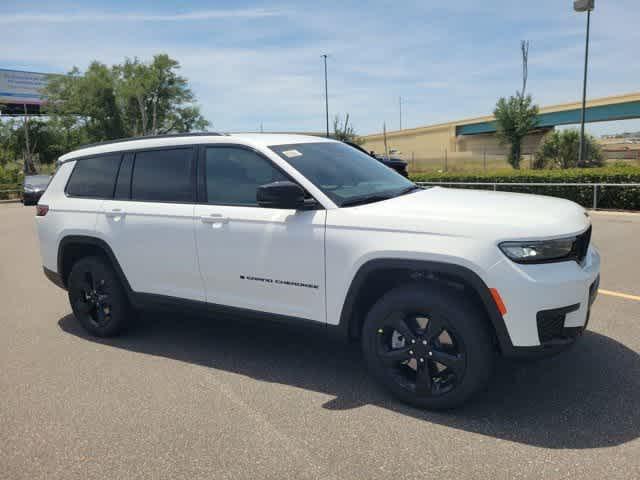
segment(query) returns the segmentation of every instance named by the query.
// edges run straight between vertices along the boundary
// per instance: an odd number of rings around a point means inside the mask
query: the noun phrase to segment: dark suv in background
[[[386,157],[382,155],[377,155],[373,152],[369,152],[364,149],[360,146],[354,143],[345,141],[345,143],[352,147],[357,149],[366,154],[374,158],[380,162],[404,176],[408,178],[407,162],[397,157]]]
[[[32,175],[28,176],[25,176],[23,186],[22,201],[23,205],[36,205],[38,201],[44,192],[51,179],[51,175]]]

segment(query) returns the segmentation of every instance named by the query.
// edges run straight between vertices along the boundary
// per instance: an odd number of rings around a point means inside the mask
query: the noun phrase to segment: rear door
[[[101,213],[98,217],[97,229],[111,247],[134,291],[195,300],[204,300],[204,290],[197,264],[194,233],[195,172],[194,151],[193,147],[169,147],[125,153],[119,172],[113,199],[104,201]]]
[[[324,249],[324,233],[326,213],[324,209],[310,210],[275,209],[259,207],[256,201],[257,187],[274,181],[291,180],[266,157],[246,147],[232,145],[228,146],[202,146],[199,168],[199,177],[201,196],[195,210],[197,243],[200,267],[205,284],[207,301],[211,303],[325,322]]]
[[[64,197],[60,196],[60,201],[54,201],[52,206],[55,211],[63,212],[71,221],[65,232],[66,235],[81,235],[85,234],[94,235],[97,217],[101,212],[104,199],[112,198],[114,186],[122,155],[119,151],[112,154],[106,154],[84,158],[76,160],[69,178],[65,187]],[[63,164],[61,169],[70,168],[70,164]]]

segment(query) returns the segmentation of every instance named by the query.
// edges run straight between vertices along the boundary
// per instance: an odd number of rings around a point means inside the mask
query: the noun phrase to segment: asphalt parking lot
[[[126,337],[105,340],[87,337],[72,317],[65,293],[48,282],[42,274],[32,207],[2,203],[0,213],[0,479],[172,478],[375,479],[392,478],[539,478],[552,479],[583,478],[640,479],[640,297],[640,235],[640,214],[593,213],[594,239],[603,257],[601,289],[629,295],[628,299],[602,293],[593,308],[589,332],[573,350],[551,359],[530,363],[500,362],[489,389],[463,409],[442,413],[417,410],[393,400],[367,377],[357,346],[348,346],[277,326],[239,324],[181,316],[167,317],[147,314]]]

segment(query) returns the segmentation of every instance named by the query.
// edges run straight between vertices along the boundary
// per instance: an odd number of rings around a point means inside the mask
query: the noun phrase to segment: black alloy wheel
[[[402,311],[389,316],[377,330],[378,339],[376,352],[381,363],[402,387],[408,389],[420,397],[442,395],[454,389],[464,376],[466,364],[465,346],[457,338],[452,327],[446,323],[446,319],[420,314],[405,315]]]
[[[465,293],[436,283],[423,282],[400,286],[388,292],[379,299],[367,313],[362,329],[361,338],[364,357],[371,374],[380,384],[404,402],[423,408],[442,409],[459,406],[474,394],[486,386],[492,372],[493,359],[495,352],[489,323],[484,312]]]
[[[131,314],[131,308],[123,288],[111,266],[105,261],[98,257],[86,257],[81,259],[73,265],[68,282],[68,291],[70,303],[75,316],[85,329],[92,335],[104,337],[118,334],[126,327],[130,320]]]
[[[105,280],[97,278],[97,272],[89,270],[84,272],[84,278],[76,287],[80,290],[73,308],[79,315],[87,317],[88,321],[98,328],[106,326],[111,320],[111,301],[109,293],[105,289]]]

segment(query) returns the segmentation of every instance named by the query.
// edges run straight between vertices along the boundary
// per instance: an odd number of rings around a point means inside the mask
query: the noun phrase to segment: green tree
[[[115,91],[118,79],[113,69],[94,60],[82,76],[76,67],[65,76],[53,76],[49,81],[44,93],[48,97],[47,112],[53,119],[70,124],[72,119],[86,129],[87,135],[90,141],[99,141],[119,138],[127,136],[127,130],[123,122],[122,113],[118,107]]]
[[[589,135],[585,135],[585,142],[586,160],[583,160],[583,165],[578,165],[578,156],[580,141],[580,133],[575,129],[559,131],[555,130],[545,135],[535,153],[533,167],[536,168],[558,168],[562,169],[580,167],[596,167],[603,166],[605,162],[603,153],[601,147],[593,136]]]
[[[117,93],[124,112],[127,124],[133,135],[155,135],[173,132],[182,132],[205,129],[209,124],[201,115],[199,109],[195,104],[195,97],[186,78],[178,75],[179,63],[165,54],[155,55],[151,64],[144,64],[137,58],[125,60],[124,64],[115,67],[119,79]]]
[[[522,155],[522,141],[535,127],[537,122],[538,108],[533,102],[530,95],[523,96],[522,92],[517,92],[515,96],[511,96],[507,99],[501,97],[498,101],[494,111],[497,127],[497,135],[502,145],[509,144],[509,149],[508,162],[515,169],[519,168]]]
[[[205,129],[209,123],[200,113],[199,108],[195,103],[195,96],[189,87],[187,79],[177,74],[179,63],[165,54],[155,55],[151,63],[145,63],[137,59],[125,59],[124,63],[110,67],[98,62],[93,62],[82,76],[76,67],[67,76],[57,76],[51,79],[44,93],[48,98],[48,112],[59,127],[66,130],[68,141],[85,137],[89,141],[97,141],[144,135],[154,135],[173,132],[177,133]],[[84,133],[77,131],[80,126]]]
[[[353,126],[349,124],[349,116],[348,112],[343,123],[338,115],[334,116],[333,127],[334,132],[332,137],[337,140],[346,141],[360,145],[364,143],[364,139],[363,139],[356,134]]]
[[[525,95],[528,76],[528,60],[529,42],[524,40],[521,43],[522,65],[522,89],[507,99],[501,97],[498,101],[494,110],[497,127],[497,135],[502,145],[509,145],[508,163],[515,169],[519,169],[522,153],[522,141],[535,127],[537,122],[538,108],[533,102],[531,95]]]
[[[0,166],[3,166],[15,159],[15,157],[11,148],[10,143],[12,141],[13,133],[13,120],[8,120],[6,121],[0,121]]]

